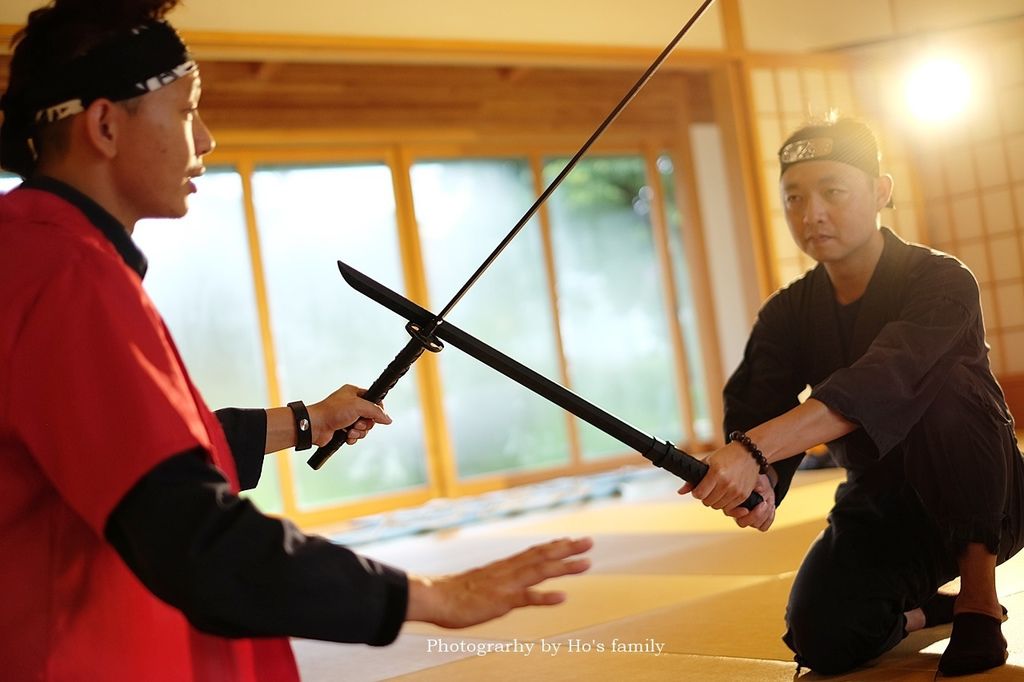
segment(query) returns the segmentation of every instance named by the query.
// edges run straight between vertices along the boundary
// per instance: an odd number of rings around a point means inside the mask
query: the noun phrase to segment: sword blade
[[[538,373],[448,322],[444,321],[435,331],[435,336],[582,419],[631,448],[640,452],[649,451],[654,438],[596,406],[564,387]],[[338,265],[345,280],[352,288],[409,321],[425,325],[436,319],[434,314],[339,260]]]
[[[457,348],[512,380],[587,422],[645,457],[655,464],[694,484],[700,483],[709,466],[667,442],[653,437],[609,413],[557,383],[547,378],[448,322],[444,320],[434,331],[435,337]],[[437,319],[434,314],[339,260],[338,267],[344,279],[352,288],[409,321],[424,326]],[[762,500],[757,493],[752,493],[743,506],[751,509]]]

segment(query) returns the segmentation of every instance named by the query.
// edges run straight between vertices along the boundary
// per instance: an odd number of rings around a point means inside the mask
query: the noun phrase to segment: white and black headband
[[[120,102],[162,88],[198,68],[184,43],[168,22],[154,20],[118,34],[71,61],[33,79],[19,91],[9,90],[2,99],[4,122],[0,132],[0,163],[4,168],[27,176],[36,162],[30,141],[37,126],[55,122],[84,111],[94,100],[102,98]]]

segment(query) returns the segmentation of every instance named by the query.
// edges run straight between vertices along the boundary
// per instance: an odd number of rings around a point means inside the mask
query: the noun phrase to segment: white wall
[[[740,0],[741,19],[746,47],[751,50],[761,51],[799,52],[826,48],[831,45],[855,43],[876,39],[891,34],[890,0]]]
[[[728,377],[739,363],[758,305],[750,301],[750,289],[757,290],[756,276],[744,264],[740,257],[741,249],[750,249],[750,239],[745,226],[738,224],[731,208],[730,195],[744,190],[729,179],[726,171],[721,135],[714,124],[696,124],[691,127],[691,142],[694,158],[706,253],[703,254],[708,264],[723,376]]]
[[[1024,12],[1024,0],[893,0],[893,22],[896,30],[903,33],[954,28],[997,19],[1021,16]]]
[[[172,21],[182,30],[497,42],[660,47],[670,39],[700,3],[696,0],[588,0],[516,0],[512,2],[483,2],[476,0],[293,0],[190,0],[171,14]],[[747,47],[753,50],[796,52],[881,40],[899,33],[954,27],[1024,14],[1024,0],[738,0]],[[719,4],[714,4],[683,41],[684,49],[718,49],[724,45]],[[30,10],[43,4],[42,0],[4,0],[0,5],[0,24],[21,25]]]
[[[512,2],[483,2],[476,0],[301,0],[190,0],[170,14],[171,21],[182,31],[194,30],[260,33],[501,42],[660,47],[666,45],[701,3],[696,0],[634,0],[625,3],[620,0],[516,0]],[[685,37],[682,46],[694,49],[716,49],[723,44],[718,6],[713,4]],[[0,5],[0,24],[23,24],[29,11],[43,3],[39,0],[4,0]]]
[[[968,26],[982,22],[1024,15],[1024,0],[739,0],[746,47],[751,50],[778,52],[800,52],[855,45],[918,32]]]

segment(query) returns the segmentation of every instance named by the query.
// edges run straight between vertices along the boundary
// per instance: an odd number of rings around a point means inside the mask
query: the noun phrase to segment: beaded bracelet
[[[766,475],[768,471],[768,464],[766,459],[761,451],[744,432],[738,430],[729,433],[729,442],[739,442],[751,455],[758,465],[760,474]]]

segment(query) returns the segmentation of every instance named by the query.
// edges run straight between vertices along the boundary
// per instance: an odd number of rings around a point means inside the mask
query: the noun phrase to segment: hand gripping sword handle
[[[643,455],[656,466],[664,469],[690,483],[696,485],[703,479],[709,469],[707,464],[676,448],[672,444],[655,439],[650,449]],[[750,496],[740,505],[750,511],[762,501],[762,497],[756,492],[751,492]]]
[[[440,341],[425,334],[419,325],[410,322],[406,327],[412,338],[364,393],[363,399],[375,403],[381,402],[387,394],[407,372],[424,351],[439,352],[443,347]],[[336,431],[328,443],[318,448],[306,463],[316,471],[346,442],[349,426]]]

